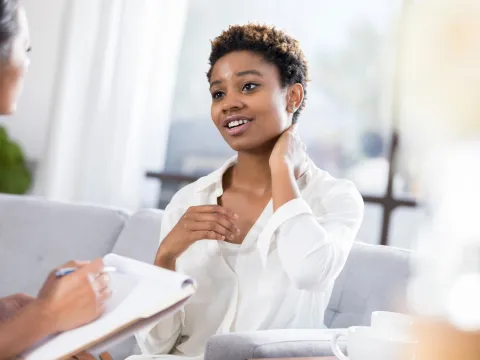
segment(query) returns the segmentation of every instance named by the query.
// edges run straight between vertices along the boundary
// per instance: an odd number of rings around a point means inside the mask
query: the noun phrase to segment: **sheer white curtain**
[[[141,206],[142,188],[145,184],[144,173],[146,169],[158,169],[164,162],[170,119],[170,111],[176,76],[178,59],[189,0],[162,1],[151,0],[69,0],[66,13],[63,45],[51,116],[48,143],[45,160],[39,172],[39,185],[37,193],[56,200],[86,202],[119,207],[133,210]]]

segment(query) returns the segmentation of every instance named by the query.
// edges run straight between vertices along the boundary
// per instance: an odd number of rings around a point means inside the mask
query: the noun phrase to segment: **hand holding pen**
[[[70,274],[78,270],[78,267],[62,267],[57,270],[56,269],[55,276],[58,278],[60,278]],[[117,268],[110,266],[105,266],[102,271],[102,273],[106,274],[107,273],[117,272],[118,271]]]
[[[92,262],[76,262],[72,261],[53,271],[47,279],[38,296],[38,300],[43,302],[47,310],[53,332],[60,332],[76,328],[91,322],[101,316],[105,309],[105,301],[112,295],[108,285],[109,281],[102,259],[98,259]],[[106,270],[112,271],[112,268]]]

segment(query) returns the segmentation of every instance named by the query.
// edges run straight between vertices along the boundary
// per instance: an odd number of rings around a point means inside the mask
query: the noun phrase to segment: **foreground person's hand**
[[[109,280],[107,275],[102,273],[104,265],[102,258],[91,262],[69,262],[61,268],[74,267],[78,269],[74,272],[61,278],[56,277],[56,270],[52,271],[39,293],[38,300],[43,306],[43,308],[50,320],[53,332],[60,332],[76,328],[86,324],[96,319],[101,316],[105,309],[105,301],[112,295],[108,285]]]

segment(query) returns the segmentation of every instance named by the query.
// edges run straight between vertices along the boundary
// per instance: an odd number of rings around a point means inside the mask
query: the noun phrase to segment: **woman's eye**
[[[257,88],[258,86],[258,84],[252,83],[248,83],[246,84],[245,84],[242,90],[243,91],[251,91]]]
[[[214,92],[212,93],[212,97],[214,100],[218,100],[222,98],[224,94],[222,93],[224,92],[216,91],[218,92]]]

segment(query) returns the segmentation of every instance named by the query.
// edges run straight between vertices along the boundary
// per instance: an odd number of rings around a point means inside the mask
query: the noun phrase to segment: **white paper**
[[[110,274],[112,292],[112,297],[106,304],[107,310],[98,320],[80,328],[63,333],[48,339],[23,355],[26,360],[44,360],[61,359],[84,350],[92,348],[105,350],[105,346],[111,346],[112,342],[116,343],[130,336],[140,329],[176,311],[195,291],[195,286],[192,280],[183,275],[159,268],[155,266],[110,253],[104,259],[105,265],[117,267],[118,271]]]

